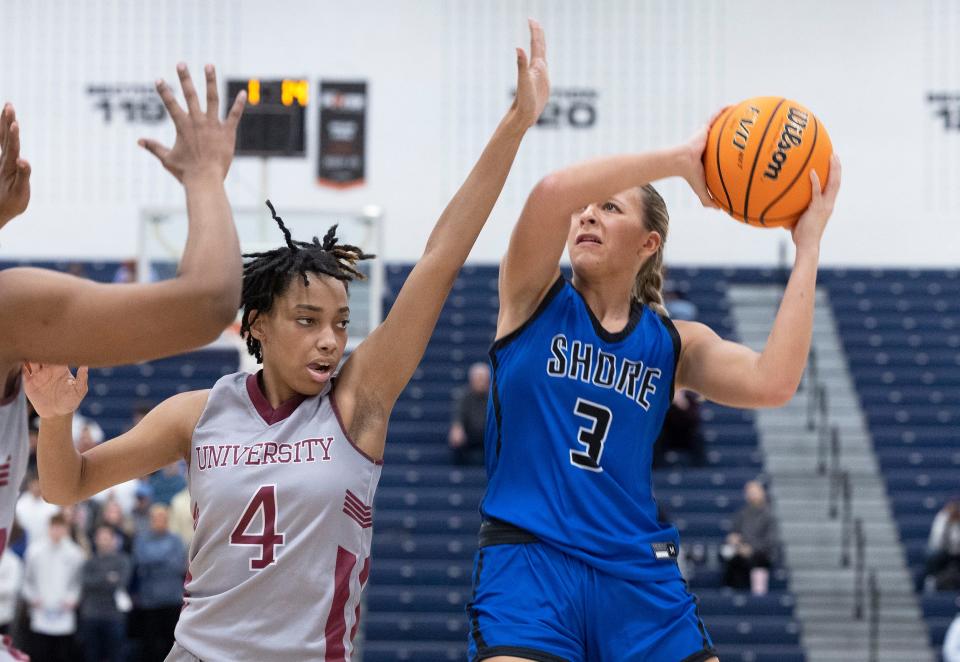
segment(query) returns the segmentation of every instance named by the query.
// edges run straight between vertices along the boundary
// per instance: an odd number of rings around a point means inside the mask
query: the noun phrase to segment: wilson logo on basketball
[[[738,123],[738,127],[732,138],[732,143],[739,151],[737,158],[737,165],[742,168],[743,164],[743,151],[746,149],[750,134],[750,132],[760,113],[760,109],[755,106],[750,106],[748,110],[751,115],[741,118]]]
[[[801,145],[803,132],[807,125],[809,117],[807,113],[795,107],[790,107],[777,144],[777,148],[763,174],[765,178],[777,180],[783,165],[787,159],[787,151],[793,147]]]

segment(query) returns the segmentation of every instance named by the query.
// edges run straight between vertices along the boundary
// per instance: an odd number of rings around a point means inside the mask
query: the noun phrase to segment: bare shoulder
[[[205,389],[176,394],[162,402],[145,417],[145,421],[149,418],[155,423],[172,427],[176,429],[185,436],[192,437],[192,433],[198,422],[206,406],[211,389]]]

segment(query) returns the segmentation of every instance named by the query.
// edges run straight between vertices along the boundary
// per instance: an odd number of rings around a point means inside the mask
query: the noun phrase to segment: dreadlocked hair
[[[358,247],[339,243],[336,235],[337,225],[330,226],[322,241],[314,236],[311,242],[296,241],[269,200],[265,203],[284,236],[286,245],[269,251],[243,254],[248,260],[244,265],[241,304],[243,310],[240,335],[245,339],[248,351],[259,362],[263,362],[261,342],[252,336],[251,328],[260,314],[267,313],[272,309],[275,298],[283,293],[297,274],[301,277],[305,286],[309,286],[308,274],[313,273],[333,277],[347,284],[354,279],[362,280],[366,278],[357,267],[358,262],[376,257],[365,253]]]
[[[636,275],[632,293],[633,298],[646,305],[660,315],[666,316],[667,312],[664,305],[662,293],[663,281],[663,256],[668,230],[669,216],[665,201],[651,184],[647,184],[640,189],[643,212],[643,222],[648,231],[657,231],[661,238],[659,249],[645,261]]]

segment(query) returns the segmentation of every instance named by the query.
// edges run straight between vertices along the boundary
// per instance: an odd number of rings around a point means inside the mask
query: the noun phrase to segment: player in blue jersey
[[[474,597],[468,606],[470,659],[503,662],[518,660],[593,662],[716,660],[716,653],[676,564],[679,546],[677,529],[658,520],[651,479],[652,452],[675,388],[687,388],[723,405],[748,408],[782,406],[793,396],[804,369],[811,340],[819,244],[840,185],[840,163],[834,156],[824,193],[813,173],[813,201],[791,232],[797,250],[794,268],[765,348],[760,353],[723,339],[701,323],[670,321],[661,303],[662,257],[669,222],[665,202],[649,183],[670,176],[684,177],[706,206],[716,207],[706,189],[701,161],[707,133],[706,126],[684,145],[661,151],[596,159],[549,174],[532,190],[513,233],[499,276],[500,307],[495,341],[491,349],[492,380],[486,439],[489,486],[481,506],[483,521],[474,573]],[[574,272],[571,281],[562,276],[558,262],[566,244]]]

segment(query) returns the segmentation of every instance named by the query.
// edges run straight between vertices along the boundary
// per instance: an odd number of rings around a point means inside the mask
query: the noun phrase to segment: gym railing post
[[[839,484],[838,486],[840,449],[839,446],[839,431],[838,426],[834,425],[831,429],[830,450],[829,489],[829,519],[837,519],[838,511]]]
[[[818,475],[825,475],[827,470],[828,436],[829,438],[828,425],[827,402],[827,390],[825,385],[819,384],[817,389],[818,413],[817,421],[818,437]]]
[[[868,585],[870,609],[869,634],[869,656],[868,658],[870,662],[877,662],[879,658],[879,632],[880,610],[880,592],[878,586],[875,569],[871,569],[869,574]]]
[[[855,553],[854,576],[854,611],[853,615],[856,620],[862,620],[864,616],[864,606],[865,588],[864,584],[865,540],[863,529],[862,520],[858,518],[854,522],[856,551]]]
[[[808,431],[813,431],[815,426],[816,401],[818,380],[817,377],[817,357],[815,349],[811,348],[807,367],[805,383],[807,394],[807,427]]]
[[[851,501],[849,472],[843,471],[840,475],[840,497],[842,501],[841,536],[841,566],[845,568],[850,566],[850,549],[852,533],[852,506]]]

